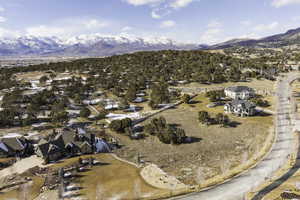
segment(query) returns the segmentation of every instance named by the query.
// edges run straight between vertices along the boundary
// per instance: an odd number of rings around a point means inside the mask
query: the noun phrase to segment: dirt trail
[[[23,173],[29,169],[38,166],[43,167],[43,160],[40,158],[34,155],[34,156],[29,157],[16,162],[16,163],[11,166],[0,171],[0,179],[4,178],[7,176],[11,175],[15,173],[19,174]]]

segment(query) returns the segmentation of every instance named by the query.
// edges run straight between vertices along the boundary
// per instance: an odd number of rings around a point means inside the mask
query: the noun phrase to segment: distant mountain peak
[[[81,35],[65,39],[54,37],[40,37],[29,35],[13,38],[4,38],[0,39],[0,56],[106,56],[125,53],[128,53],[136,51],[162,50],[167,49],[196,49],[196,45],[180,43],[165,37],[150,37],[146,38],[133,36],[128,34],[112,35],[92,34],[87,35]]]

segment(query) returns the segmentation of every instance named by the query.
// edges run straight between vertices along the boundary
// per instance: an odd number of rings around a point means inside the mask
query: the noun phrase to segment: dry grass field
[[[209,102],[207,98],[202,95],[198,95],[194,100],[196,104],[187,105],[183,104],[176,108],[164,112],[156,116],[164,116],[169,123],[178,125],[186,131],[186,135],[194,138],[195,142],[191,144],[173,145],[162,144],[156,137],[150,136],[143,141],[133,141],[124,136],[115,134],[125,146],[116,153],[122,157],[135,162],[138,152],[144,157],[144,160],[155,163],[165,171],[175,176],[180,180],[187,184],[191,184],[200,183],[204,180],[219,174],[225,173],[230,169],[246,161],[256,153],[258,153],[269,133],[273,123],[273,116],[260,116],[244,118],[240,118],[230,115],[233,126],[225,128],[218,125],[207,126],[199,124],[197,116],[200,110],[206,110],[213,116],[219,113],[223,113],[223,106],[219,106],[214,108],[207,108],[206,106]],[[148,123],[148,120],[143,123]]]
[[[44,178],[37,176],[36,176],[32,174],[25,173],[20,176],[22,177],[29,177],[33,180],[29,182],[16,187],[8,191],[4,191],[0,192],[0,199],[3,200],[13,200],[26,199],[30,200],[34,199],[40,194],[40,190],[43,185],[44,181]]]
[[[44,74],[45,76],[45,72],[35,71],[36,72],[32,72],[20,73],[16,74],[17,80],[27,81],[34,80],[39,80],[39,78],[43,76]]]
[[[103,163],[105,163],[105,165],[94,166],[85,172],[80,173],[80,177],[76,178],[74,183],[79,184],[82,188],[79,192],[79,197],[92,200],[97,199],[125,199],[135,199],[148,198],[146,197],[169,194],[169,191],[155,188],[147,184],[140,175],[140,170],[133,165],[117,160],[110,154],[98,154],[96,155],[92,155],[80,156],[84,159],[92,156]],[[6,200],[10,199],[26,199],[25,196],[29,199],[35,199],[39,194],[42,186],[44,182],[44,178],[36,176],[27,172],[26,172],[20,176],[33,178],[33,181],[28,184],[24,184],[9,191],[0,193],[0,199]],[[78,162],[78,156],[73,158],[67,159],[50,166],[51,169],[56,170],[62,167],[67,167]]]
[[[93,167],[93,169],[82,174],[84,177],[80,178],[80,182],[84,188],[81,193],[89,199],[95,199],[96,196],[99,199],[135,199],[139,199],[157,195],[168,192],[167,191],[154,188],[146,183],[139,174],[140,170],[132,165],[125,163],[115,159],[110,155],[104,154],[96,156],[101,160],[109,164],[104,166],[99,166]]]

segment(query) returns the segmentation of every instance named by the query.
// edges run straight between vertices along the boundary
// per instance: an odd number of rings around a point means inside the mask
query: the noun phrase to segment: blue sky
[[[206,43],[210,44],[220,42],[234,38],[257,38],[277,33],[283,32],[289,29],[300,27],[300,0],[0,0],[0,37],[6,37],[28,35],[70,37],[85,34],[99,33],[105,35],[115,35],[124,34],[145,37],[164,36],[181,42]]]

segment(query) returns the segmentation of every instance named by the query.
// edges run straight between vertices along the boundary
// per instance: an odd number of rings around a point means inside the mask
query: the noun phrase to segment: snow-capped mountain
[[[0,56],[107,56],[117,54],[128,53],[138,51],[158,50],[169,49],[193,49],[197,47],[196,45],[179,43],[164,37],[156,38],[142,38],[128,35],[110,36],[105,36],[98,34],[92,34],[90,35],[82,35],[66,39],[62,39],[57,37],[46,37],[26,36],[15,38],[0,38]]]

